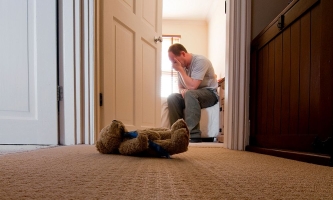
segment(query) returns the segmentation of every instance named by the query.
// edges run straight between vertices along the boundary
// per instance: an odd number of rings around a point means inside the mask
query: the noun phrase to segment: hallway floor
[[[31,151],[39,149],[44,148],[56,147],[58,145],[0,145],[0,156],[3,155],[13,153],[22,152]],[[189,146],[206,147],[224,147],[223,143],[213,142],[202,142],[200,143],[189,143]]]
[[[0,145],[0,155],[8,154],[13,153],[29,151],[36,150],[41,148],[45,148],[54,147],[57,145]]]

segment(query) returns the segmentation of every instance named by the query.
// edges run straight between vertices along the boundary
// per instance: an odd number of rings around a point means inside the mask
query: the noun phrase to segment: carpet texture
[[[77,145],[75,146],[63,146],[18,153],[2,155],[0,157],[0,199],[145,199],[249,199],[333,199],[333,168],[290,160],[271,156],[241,151],[234,151],[217,147],[190,146],[188,151],[181,154],[173,155],[172,159],[132,157],[119,155],[106,155],[98,153],[93,145]]]

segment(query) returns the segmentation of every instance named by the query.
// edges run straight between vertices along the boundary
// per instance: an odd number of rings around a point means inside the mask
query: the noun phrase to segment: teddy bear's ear
[[[111,129],[116,129],[121,132],[128,132],[125,126],[121,121],[117,120],[113,120],[111,124]]]

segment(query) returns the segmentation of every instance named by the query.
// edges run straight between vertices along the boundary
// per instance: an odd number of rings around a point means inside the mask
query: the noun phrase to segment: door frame
[[[59,53],[59,84],[63,89],[63,98],[59,103],[59,145],[86,144],[94,144],[94,128],[95,124],[94,119],[94,51],[94,10],[95,0],[75,0],[71,1],[63,0],[57,0],[58,12],[58,31]]]
[[[93,144],[96,139],[97,132],[101,127],[98,126],[99,107],[99,79],[100,73],[98,56],[99,52],[95,45],[95,41],[98,42],[99,38],[97,34],[100,27],[98,20],[98,1],[92,0],[76,0],[72,1],[58,0],[59,10],[59,19],[66,16],[66,21],[59,20],[59,68],[64,70],[62,74],[59,74],[60,83],[64,88],[64,97],[63,102],[60,102],[59,121],[60,143],[65,145],[74,144]],[[226,73],[226,109],[224,123],[226,128],[225,137],[225,147],[231,149],[245,150],[245,147],[248,143],[250,125],[248,113],[249,113],[249,64],[251,23],[249,16],[251,16],[251,3],[242,4],[241,0],[237,0],[237,2],[227,1],[229,18],[227,14],[227,36],[229,33],[229,46],[237,42],[239,49],[235,48],[226,55],[226,70],[229,66],[233,66],[237,63],[243,66],[238,70],[233,71],[228,69],[228,73]],[[238,81],[242,80],[244,88],[239,87]],[[237,11],[247,11],[243,14],[239,14],[236,18]],[[243,98],[238,99],[232,94],[237,94]],[[235,19],[243,19],[242,23],[238,23]],[[62,53],[67,52],[66,56],[60,56]],[[235,34],[235,38],[230,36]]]
[[[249,143],[250,128],[249,113],[249,105],[250,99],[249,95],[250,83],[250,75],[249,71],[250,67],[250,56],[251,34],[251,1],[235,0],[227,0],[227,22],[226,35],[227,39],[226,50],[226,64],[225,87],[225,101],[224,124],[225,130],[224,134],[225,138],[225,142],[224,146],[229,149],[240,150],[245,150],[245,148]]]

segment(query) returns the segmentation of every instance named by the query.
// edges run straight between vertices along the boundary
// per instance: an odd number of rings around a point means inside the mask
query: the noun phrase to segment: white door
[[[0,0],[0,97],[0,144],[58,144],[57,116],[57,50],[56,7],[56,0]]]
[[[160,126],[160,85],[161,69],[160,65],[161,53],[161,42],[155,43],[154,38],[162,35],[162,0],[103,0],[97,2],[97,27],[98,31],[97,48],[97,63],[99,71],[100,85],[98,89],[103,95],[103,104],[98,110],[99,123],[97,125],[97,135],[99,130],[115,119],[122,121],[129,130],[133,130]]]

